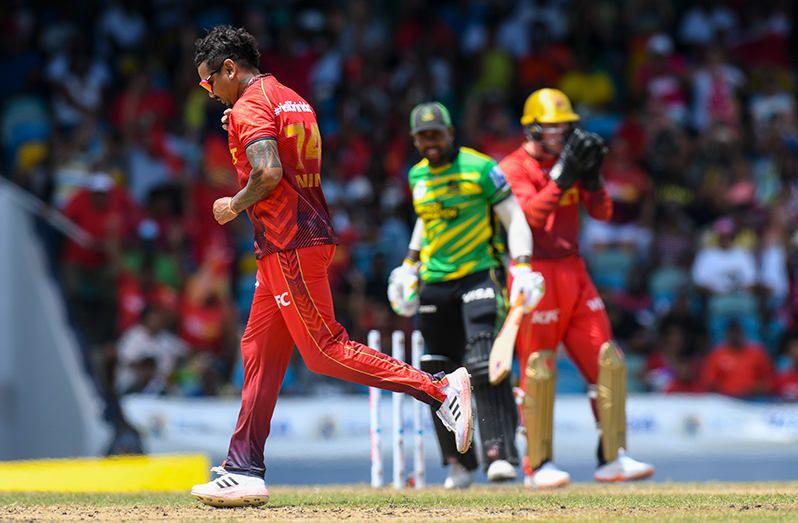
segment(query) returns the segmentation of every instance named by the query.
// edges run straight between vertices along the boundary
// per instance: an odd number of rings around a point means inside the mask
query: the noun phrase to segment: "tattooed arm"
[[[246,154],[252,168],[247,185],[232,198],[224,197],[215,201],[213,209],[216,220],[221,224],[229,222],[242,211],[265,198],[277,185],[282,177],[282,170],[276,140],[271,138],[255,141],[246,148]]]
[[[247,185],[233,197],[231,207],[233,212],[237,213],[262,200],[276,187],[282,177],[282,169],[276,140],[270,137],[250,144],[246,149],[246,154],[252,167]]]

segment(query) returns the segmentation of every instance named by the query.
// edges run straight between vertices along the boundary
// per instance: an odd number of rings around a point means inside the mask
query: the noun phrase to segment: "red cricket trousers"
[[[350,339],[342,326],[335,320],[333,304],[327,270],[335,251],[335,245],[323,245],[279,252],[258,259],[257,285],[246,329],[241,342],[244,370],[244,382],[241,407],[236,427],[231,440],[225,467],[225,471],[263,477],[265,471],[264,446],[270,431],[270,423],[283,379],[295,344],[310,371],[365,385],[408,394],[432,406],[447,398],[431,375]]]
[[[568,258],[554,260],[532,259],[532,270],[541,273],[545,279],[546,293],[533,312],[523,317],[516,342],[516,350],[523,370],[528,359],[533,352],[546,349],[556,350],[560,342],[564,344],[566,351],[589,384],[596,384],[598,369],[598,354],[602,345],[613,338],[609,321],[603,304],[580,256],[573,256]],[[521,371],[521,386],[523,390],[526,372]]]

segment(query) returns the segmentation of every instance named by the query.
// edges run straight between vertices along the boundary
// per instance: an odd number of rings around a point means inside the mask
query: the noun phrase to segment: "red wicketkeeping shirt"
[[[314,110],[309,104],[291,89],[279,83],[273,75],[255,77],[234,105],[229,120],[229,146],[241,188],[246,187],[252,169],[244,150],[257,140],[276,139],[283,175],[276,188],[264,199],[246,209],[254,228],[256,258],[281,251],[305,247],[338,243],[320,181],[321,161],[321,138]]]
[[[533,234],[533,259],[561,259],[579,254],[578,238],[579,234],[579,206],[580,200],[590,216],[598,220],[606,221],[612,216],[612,202],[604,188],[595,192],[584,191],[578,181],[564,193],[549,177],[549,170],[554,164],[553,160],[543,165],[536,159],[530,156],[523,147],[519,147],[499,163],[518,203],[524,212]]]

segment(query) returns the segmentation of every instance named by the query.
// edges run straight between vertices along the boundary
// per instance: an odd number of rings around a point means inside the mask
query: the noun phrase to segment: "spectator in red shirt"
[[[779,398],[785,401],[798,401],[798,334],[792,334],[787,337],[783,346],[783,352],[789,362],[788,368],[778,372],[774,380],[773,393]]]
[[[193,352],[207,352],[218,360],[225,374],[229,372],[235,353],[237,338],[237,320],[230,294],[227,271],[231,253],[218,245],[213,247],[200,267],[187,282],[180,304],[179,334],[189,345]]]
[[[178,301],[177,293],[169,285],[157,280],[152,256],[145,256],[137,270],[130,270],[121,273],[117,281],[117,331],[122,333],[140,322],[142,313],[146,307],[152,306],[160,307],[170,317],[174,316]],[[170,324],[174,321],[172,317]]]
[[[659,33],[650,37],[646,45],[647,59],[641,66],[637,73],[634,86],[637,96],[644,100],[648,108],[664,112],[673,122],[681,124],[687,123],[689,111],[688,106],[689,79],[687,63],[683,57],[674,52],[673,42],[669,36],[663,33]]]
[[[92,239],[91,245],[83,246],[72,240],[67,241],[63,255],[63,274],[65,287],[77,322],[86,342],[91,346],[114,341],[116,337],[116,274],[119,263],[122,243],[132,229],[136,213],[134,205],[128,195],[121,189],[115,186],[113,179],[105,173],[95,173],[89,177],[86,187],[77,192],[65,207],[64,213],[67,217],[89,233]]]
[[[735,320],[731,320],[726,330],[726,342],[715,347],[707,358],[703,374],[703,382],[708,391],[740,398],[748,398],[767,394],[770,390],[773,377],[772,362],[765,348],[758,344],[745,341],[742,326]]]
[[[131,76],[126,87],[118,92],[111,102],[108,116],[109,122],[115,129],[127,134],[135,132],[139,123],[143,121],[150,122],[156,128],[162,130],[170,120],[174,119],[178,111],[178,107],[173,97],[168,90],[157,86],[154,80],[154,73],[142,68]]]
[[[517,63],[517,72],[519,88],[522,92],[530,92],[551,85],[558,85],[562,73],[575,67],[575,59],[570,48],[564,44],[551,39],[549,27],[541,21],[533,22],[530,36],[532,39],[531,52],[520,58]]]
[[[687,393],[692,394],[705,393],[706,389],[700,380],[700,373],[694,361],[689,358],[684,356],[680,356],[674,361],[673,368],[674,375],[672,379],[665,388],[664,393]]]

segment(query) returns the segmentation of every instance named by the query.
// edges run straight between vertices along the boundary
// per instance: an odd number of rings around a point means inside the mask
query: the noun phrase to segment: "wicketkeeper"
[[[543,278],[529,269],[532,241],[529,227],[500,169],[494,160],[472,149],[454,147],[454,132],[449,113],[443,105],[434,102],[421,104],[412,110],[410,122],[414,144],[424,159],[410,170],[409,179],[417,218],[405,262],[391,273],[388,291],[389,300],[397,314],[409,317],[419,313],[419,328],[425,338],[428,354],[421,359],[421,368],[429,373],[448,372],[463,363],[471,376],[481,438],[482,460],[490,481],[515,480],[519,461],[514,439],[519,419],[510,381],[506,379],[495,386],[488,382],[488,364],[493,341],[506,315],[505,275],[502,259],[504,248],[500,233],[500,220],[506,226],[510,253],[516,266],[515,295],[523,291],[526,310],[531,310],[543,294]],[[445,466],[453,464],[445,483],[445,488],[465,488],[470,485],[480,460],[473,448],[463,455],[456,451],[453,438],[433,416]]]
[[[526,485],[531,488],[548,488],[568,485],[571,475],[554,466],[552,449],[553,409],[556,374],[555,351],[561,342],[589,385],[589,394],[599,430],[598,467],[594,475],[596,481],[622,481],[646,478],[654,473],[654,466],[634,460],[626,454],[626,366],[623,354],[614,339],[604,306],[580,256],[578,243],[580,203],[596,220],[609,220],[613,204],[603,185],[600,168],[607,151],[603,139],[574,126],[579,119],[565,94],[555,89],[540,89],[526,99],[521,120],[527,138],[522,146],[501,161],[500,165],[534,235],[533,265],[546,281],[546,292],[534,312],[524,315],[516,342],[516,350],[522,363],[523,417],[527,433]],[[527,270],[514,265],[510,271],[513,291],[516,284],[512,279]]]

